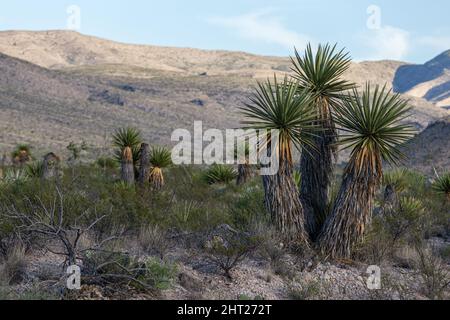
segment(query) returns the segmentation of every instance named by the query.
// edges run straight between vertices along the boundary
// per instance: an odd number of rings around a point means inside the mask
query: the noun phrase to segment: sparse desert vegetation
[[[448,299],[450,294],[449,238],[450,230],[449,173],[438,169],[432,175],[402,167],[404,144],[413,137],[413,126],[404,121],[411,109],[407,101],[383,87],[367,84],[362,90],[354,88],[354,83],[340,80],[350,66],[348,55],[326,44],[314,52],[311,47],[293,59],[294,76],[260,82],[240,111],[242,127],[257,129],[279,129],[279,137],[267,134],[263,149],[273,147],[280,169],[273,175],[260,176],[253,173],[258,168],[244,161],[242,165],[173,165],[169,148],[148,140],[140,129],[128,127],[118,129],[108,138],[101,156],[84,142],[68,144],[69,157],[63,159],[54,153],[35,157],[32,145],[18,145],[2,163],[0,174],[0,299],[309,299]],[[67,267],[77,265],[81,270],[81,291],[67,288]],[[381,288],[373,289],[367,285],[369,266],[378,266],[381,271]],[[350,149],[349,160],[341,167],[336,166],[333,157],[337,152],[337,147]]]

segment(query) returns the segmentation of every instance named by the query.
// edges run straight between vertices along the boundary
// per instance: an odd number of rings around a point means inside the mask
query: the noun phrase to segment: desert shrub
[[[383,178],[383,186],[390,186],[394,188],[394,190],[398,192],[398,193],[402,193],[407,187],[406,175],[407,173],[406,169],[401,168],[403,169],[397,169],[390,171],[384,173]]]
[[[375,216],[370,227],[369,231],[363,244],[357,251],[360,258],[370,263],[374,263],[379,264],[389,259],[393,258],[396,251],[399,247],[405,244],[412,243],[418,237],[422,237],[424,232],[424,225],[428,216],[422,202],[416,198],[410,197],[401,197],[399,201],[399,207],[393,212]]]
[[[439,256],[445,261],[450,264],[450,245],[444,245],[439,251]]]
[[[154,291],[168,289],[175,279],[177,272],[176,265],[156,258],[148,258],[143,261],[136,256],[133,256],[127,253],[118,252],[96,251],[91,251],[86,255],[85,262],[85,273],[89,275],[88,279],[92,281],[104,281],[118,285],[131,285],[138,289]]]
[[[249,226],[255,223],[267,223],[270,218],[264,205],[264,192],[259,185],[250,184],[246,188],[245,186],[236,200],[230,202],[229,207],[230,212],[234,225],[239,228],[248,230]]]
[[[267,300],[262,296],[258,295],[252,298],[252,297],[246,294],[241,294],[238,296],[238,300],[241,301],[262,301]]]
[[[107,169],[116,169],[118,168],[118,164],[117,160],[111,157],[101,157],[97,159],[96,163],[100,168]]]
[[[303,280],[298,284],[292,285],[288,289],[288,295],[289,299],[302,301],[303,300],[311,300],[320,299],[322,294],[327,291],[326,285],[322,282],[318,280],[311,280],[307,281]]]
[[[445,291],[450,285],[450,275],[445,264],[433,251],[433,248],[428,248],[418,242],[415,247],[418,257],[415,263],[415,268],[422,281],[424,294],[430,299],[443,299]]]
[[[27,265],[25,257],[25,250],[22,246],[18,245],[9,249],[7,254],[0,266],[0,273],[1,281],[9,285],[20,283],[24,279],[26,272],[26,267]]]
[[[234,169],[230,166],[226,165],[214,164],[204,173],[204,178],[207,183],[212,185],[213,184],[226,184],[230,183],[236,179],[237,177],[237,173],[235,169]]]
[[[177,269],[176,265],[165,261],[153,258],[150,258],[145,261],[145,273],[138,278],[148,284],[152,287],[158,290],[166,290],[170,288],[176,278],[177,273]]]
[[[450,202],[450,172],[448,172],[438,177],[434,182],[432,186],[432,189],[438,194],[444,197],[446,201]]]
[[[48,290],[48,288],[43,288],[38,285],[34,285],[31,287],[19,290],[11,287],[5,286],[0,285],[0,300],[11,300],[18,301],[16,300],[31,301],[42,301],[47,300],[45,301],[61,300],[60,296],[55,292]]]
[[[404,191],[409,195],[411,196],[418,197],[422,197],[425,192],[426,189],[427,191],[427,178],[421,173],[413,170],[405,169],[404,170],[404,177],[403,177],[406,188]]]
[[[170,238],[169,240],[168,237],[167,231],[156,225],[147,225],[149,226],[142,227],[139,233],[138,240],[141,247],[146,253],[151,254],[157,254],[162,260],[170,248],[171,246]]]
[[[232,232],[228,232],[219,236],[213,236],[207,245],[206,250],[209,260],[211,261],[224,272],[224,274],[228,279],[232,279],[231,271],[235,268],[257,248],[260,242],[258,238],[234,232],[230,230]]]

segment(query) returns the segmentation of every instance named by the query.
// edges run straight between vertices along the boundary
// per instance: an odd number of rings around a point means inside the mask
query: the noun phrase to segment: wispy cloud
[[[382,26],[380,28],[369,30],[362,35],[362,42],[368,47],[369,47],[372,53],[370,57],[366,57],[370,60],[381,60],[385,59],[400,60],[404,59],[410,51],[411,45],[411,39],[410,34],[408,31],[398,28],[390,26]]]
[[[212,17],[208,19],[209,23],[227,28],[233,30],[241,37],[246,39],[279,45],[289,49],[291,49],[295,46],[298,50],[303,50],[309,42],[313,40],[308,36],[289,29],[284,26],[280,18],[274,15],[273,9],[263,9],[256,11],[241,15],[226,17]]]

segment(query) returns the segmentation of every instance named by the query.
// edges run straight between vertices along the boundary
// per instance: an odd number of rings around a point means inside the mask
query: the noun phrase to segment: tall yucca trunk
[[[149,145],[145,143],[144,142],[141,146],[140,153],[141,157],[140,159],[140,163],[138,179],[138,183],[142,186],[149,180],[150,164],[150,152]]]
[[[161,190],[164,186],[165,184],[164,177],[162,171],[162,169],[157,167],[152,167],[150,173],[150,183],[153,189],[157,191]]]
[[[328,194],[333,174],[333,162],[335,155],[336,131],[332,122],[328,104],[326,100],[318,99],[317,104],[320,109],[320,117],[323,121],[318,122],[323,127],[322,131],[315,133],[315,137],[313,138],[314,148],[305,146],[301,156],[301,173],[302,177],[301,186],[301,200],[305,211],[306,227],[311,238],[315,240],[319,233],[326,216],[327,216]]]
[[[130,147],[126,147],[123,151],[122,155],[121,170],[121,177],[124,182],[130,185],[133,185],[135,181],[135,174],[134,170],[133,157],[132,150]]]
[[[300,201],[298,188],[293,178],[293,168],[289,161],[281,159],[278,173],[272,176],[263,176],[263,180],[265,191],[265,202],[267,209],[271,215],[273,221],[285,242],[289,244],[296,243],[308,246],[309,242],[307,233],[305,229],[305,223],[303,207]]]
[[[247,163],[245,164],[239,164],[238,169],[238,173],[237,180],[236,182],[238,186],[242,185],[248,182],[248,181],[251,177],[252,172],[251,171],[251,166]]]
[[[380,180],[379,174],[380,170],[376,171],[370,166],[366,165],[361,171],[354,166],[349,167],[344,176],[342,185],[337,198],[332,212],[326,221],[322,231],[319,237],[319,241],[322,253],[331,258],[351,258],[353,248],[362,241],[367,224],[371,221],[373,209],[373,205],[375,193]]]
[[[43,180],[58,179],[60,174],[59,169],[60,171],[59,165],[60,159],[53,153],[49,153],[44,157],[43,162],[43,171],[42,178]]]

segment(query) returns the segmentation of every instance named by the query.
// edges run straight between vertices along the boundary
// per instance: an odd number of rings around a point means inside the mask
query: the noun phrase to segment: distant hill
[[[86,140],[98,153],[109,148],[111,133],[118,127],[133,126],[142,130],[147,140],[155,144],[169,144],[172,131],[177,128],[191,128],[195,120],[202,120],[206,126],[222,129],[238,127],[241,119],[237,109],[243,104],[255,84],[255,80],[271,76],[274,72],[282,74],[290,71],[289,58],[259,56],[240,52],[216,51],[123,44],[67,31],[30,32],[26,31],[0,31],[0,147],[0,153],[7,152],[17,143],[29,143],[35,146],[36,152],[61,151],[72,141]],[[386,84],[390,87],[397,87],[399,70],[411,65],[395,61],[353,62],[345,77],[359,84],[369,81],[375,84]],[[405,94],[414,107],[411,120],[420,131],[430,124],[449,115],[448,111],[422,98]]]
[[[448,117],[432,124],[407,144],[407,146],[405,150],[408,157],[407,166],[416,168],[428,174],[433,174],[434,168],[439,172],[447,171],[450,170],[450,117]]]
[[[85,66],[112,65],[123,65],[155,70],[194,74],[207,72],[211,75],[223,74],[260,75],[270,75],[275,71],[289,71],[289,61],[285,58],[259,56],[241,52],[214,51],[184,48],[158,47],[154,46],[125,44],[84,35],[71,31],[45,31],[41,32],[19,31],[0,32],[0,52],[18,58],[25,60],[46,68],[57,69]]]
[[[413,96],[423,98],[441,107],[450,109],[450,50],[445,52],[428,62],[422,65],[404,65],[399,67],[394,78],[394,88],[397,92],[404,93]]]

